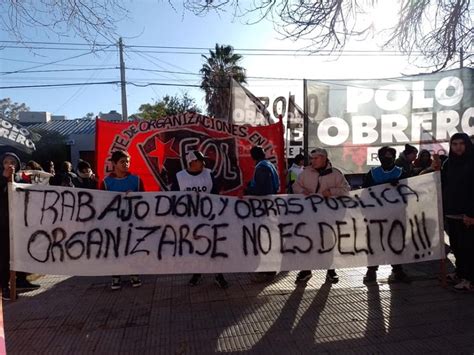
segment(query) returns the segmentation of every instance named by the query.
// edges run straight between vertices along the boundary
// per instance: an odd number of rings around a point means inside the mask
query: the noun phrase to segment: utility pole
[[[309,105],[307,98],[307,79],[303,79],[303,108],[304,116],[303,114],[304,119],[303,124],[303,150],[305,165],[309,165],[309,128],[308,107],[309,109],[308,103]]]
[[[122,121],[126,122],[128,118],[127,105],[126,89],[125,72],[125,66],[123,58],[123,44],[121,36],[119,39],[119,45],[120,67],[120,71],[121,87],[121,91],[122,113]]]
[[[460,50],[460,66],[461,70],[463,68],[464,52],[463,47],[461,47]]]

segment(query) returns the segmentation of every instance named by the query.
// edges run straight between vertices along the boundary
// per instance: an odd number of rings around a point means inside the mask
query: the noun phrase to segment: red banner
[[[186,167],[185,155],[189,150],[200,150],[206,157],[206,166],[214,172],[222,194],[229,195],[238,195],[252,178],[255,164],[249,153],[252,146],[259,145],[263,147],[269,160],[277,167],[281,181],[281,192],[284,188],[284,161],[283,128],[282,122],[270,125],[255,127],[233,124],[194,113],[186,113],[148,121],[116,123],[98,120],[96,124],[96,147],[98,176],[101,180],[112,171],[112,165],[109,159],[115,150],[127,150],[131,156],[131,172],[142,177],[146,191],[167,191],[174,180],[176,173]]]

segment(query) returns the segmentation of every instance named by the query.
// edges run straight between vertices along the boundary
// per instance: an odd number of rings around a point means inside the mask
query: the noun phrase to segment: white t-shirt
[[[210,169],[204,168],[200,174],[196,175],[192,175],[185,170],[181,170],[176,176],[180,191],[193,191],[211,193],[213,186],[213,182]]]

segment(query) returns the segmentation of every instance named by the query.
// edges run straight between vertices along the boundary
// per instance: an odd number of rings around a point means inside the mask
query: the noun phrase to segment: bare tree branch
[[[254,0],[243,10],[240,0],[185,0],[185,8],[202,17],[211,11],[222,12],[233,10],[234,16],[247,18],[247,24],[253,24],[266,19],[273,21],[276,30],[287,38],[295,40],[306,39],[311,41],[311,48],[316,52],[323,49],[340,52],[345,46],[349,38],[362,39],[370,35],[387,37],[382,48],[393,47],[412,57],[421,52],[425,60],[432,64],[431,68],[437,71],[452,65],[458,61],[461,47],[470,56],[472,52],[474,33],[473,27],[474,7],[469,0],[399,0],[400,8],[397,14],[397,24],[392,28],[388,27],[381,30],[376,30],[373,23],[367,21],[367,13],[377,5],[382,6],[383,2],[376,0]]]
[[[11,34],[18,42],[23,43],[31,39],[26,35],[31,28],[40,29],[48,35],[53,35],[61,38],[77,35],[94,47],[99,38],[110,43],[115,43],[117,39],[116,24],[128,15],[128,11],[123,5],[121,0],[1,0],[0,5],[0,29]]]

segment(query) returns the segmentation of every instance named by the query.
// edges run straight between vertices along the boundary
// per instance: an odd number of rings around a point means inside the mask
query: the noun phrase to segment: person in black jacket
[[[77,166],[77,177],[75,187],[81,188],[92,189],[98,189],[98,182],[93,172],[90,164],[86,161],[80,160]]]
[[[362,187],[366,188],[386,183],[390,183],[394,185],[398,184],[399,180],[407,177],[401,167],[395,165],[396,150],[392,147],[384,146],[378,150],[378,157],[381,164],[380,166],[373,168],[365,175]],[[390,276],[390,280],[395,281],[400,281],[409,282],[410,280],[404,271],[402,265],[396,264],[398,265],[392,265],[392,275]],[[376,283],[378,266],[368,266],[366,274],[364,278],[364,283]]]
[[[417,156],[418,151],[417,148],[409,144],[405,144],[405,148],[403,152],[400,153],[399,157],[395,161],[395,165],[396,165],[402,168],[404,173],[406,177],[411,177],[416,175],[413,163]]]
[[[454,289],[461,291],[470,291],[474,290],[474,228],[462,220],[470,220],[466,217],[474,217],[474,156],[473,147],[468,135],[464,133],[455,133],[450,140],[450,147],[449,156],[443,165],[441,170],[443,199],[443,206],[446,219],[446,229],[449,236],[450,243],[450,247],[453,252],[456,259],[455,265],[456,269],[455,273],[448,275],[448,280],[455,284]]]
[[[20,160],[16,154],[7,151],[0,159],[1,164],[0,167],[1,171],[0,176],[0,284],[2,288],[2,297],[5,301],[10,299],[10,289],[9,285],[10,273],[10,252],[9,235],[10,231],[9,226],[8,184],[9,181],[23,182],[17,173],[20,169],[21,164]],[[32,284],[26,279],[27,273],[17,273],[16,285],[18,289],[29,290],[35,289],[40,286]]]
[[[57,172],[54,176],[50,178],[49,184],[53,186],[58,186],[75,187],[77,184],[77,175],[72,172],[72,165],[69,161],[64,161],[61,165],[59,172]]]

